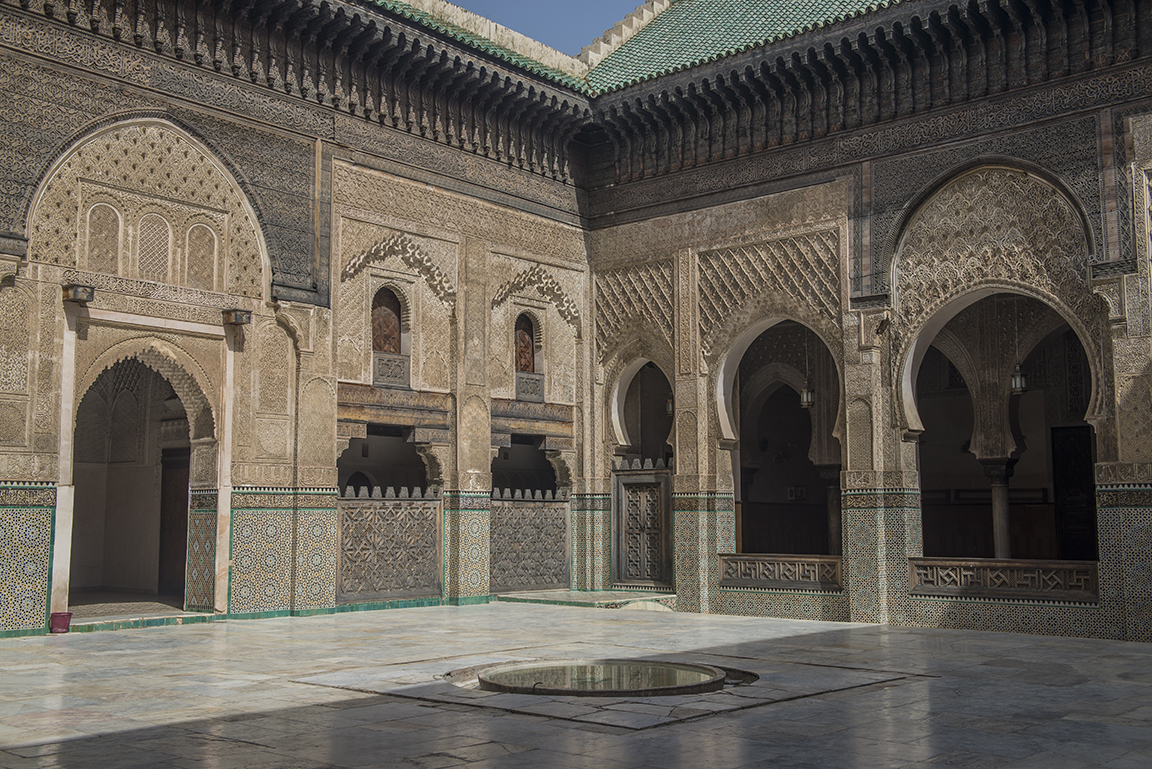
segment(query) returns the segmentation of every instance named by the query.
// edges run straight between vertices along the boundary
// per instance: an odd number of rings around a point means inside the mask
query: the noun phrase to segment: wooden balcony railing
[[[910,558],[911,592],[916,595],[952,597],[982,597],[1095,603],[1098,599],[1098,564],[1094,561],[1055,561],[933,558]]]
[[[721,587],[746,587],[772,589],[842,591],[841,556],[761,554],[720,554],[721,576],[720,583]]]

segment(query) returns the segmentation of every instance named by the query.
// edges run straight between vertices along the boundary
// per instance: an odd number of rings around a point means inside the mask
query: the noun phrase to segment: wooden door
[[[165,449],[162,456],[162,478],[160,524],[158,594],[183,597],[185,592],[189,495],[189,449]]]
[[[622,473],[617,476],[616,513],[616,546],[615,581],[622,583],[655,584],[664,585],[672,583],[672,535],[669,511],[669,485],[666,475],[650,473]]]

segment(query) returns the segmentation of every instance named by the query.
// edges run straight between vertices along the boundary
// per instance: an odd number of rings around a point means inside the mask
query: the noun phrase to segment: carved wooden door
[[[649,473],[639,474],[621,474],[617,476],[616,515],[616,546],[615,581],[623,583],[666,584],[671,583],[672,539],[670,525],[668,484],[666,476]]]
[[[665,534],[659,484],[630,484],[626,487],[625,504],[625,514],[626,580],[663,581],[664,548],[663,543]]]

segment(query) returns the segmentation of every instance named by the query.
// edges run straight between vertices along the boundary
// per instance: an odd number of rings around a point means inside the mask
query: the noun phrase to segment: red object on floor
[[[50,632],[55,634],[60,633],[68,633],[70,628],[70,621],[72,616],[72,612],[58,612],[50,614]]]

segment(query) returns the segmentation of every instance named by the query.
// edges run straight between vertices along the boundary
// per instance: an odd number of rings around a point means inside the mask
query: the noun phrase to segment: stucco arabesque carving
[[[578,338],[582,332],[578,305],[565,291],[557,280],[537,264],[520,273],[499,287],[492,298],[491,307],[496,309],[514,295],[522,292],[529,287],[535,288],[543,298],[553,304],[561,318],[572,327]]]
[[[671,346],[673,331],[673,260],[665,259],[634,266],[604,271],[596,275],[596,324],[597,344],[602,351],[608,349],[611,340],[632,329],[654,327]]]
[[[187,412],[192,439],[214,439],[216,435],[216,420],[208,394],[202,383],[206,375],[188,353],[160,340],[143,336],[124,340],[102,353],[77,381],[77,395],[82,397],[103,373],[122,361],[134,358],[164,377],[172,386]]]
[[[354,278],[371,263],[382,261],[393,256],[398,257],[405,265],[423,278],[433,293],[450,311],[454,309],[457,292],[448,276],[444,274],[409,236],[402,234],[397,234],[387,238],[364,252],[350,259],[341,271],[340,278],[341,282],[346,282]]]
[[[833,227],[775,240],[702,252],[699,256],[700,333],[702,352],[707,363],[725,354],[734,339],[748,328],[765,318],[778,317],[796,320],[812,328],[832,351],[840,349],[840,319],[842,302],[840,272],[840,231]]]
[[[984,167],[952,181],[921,206],[910,219],[892,264],[896,304],[893,322],[893,347],[897,361],[906,361],[918,339],[936,315],[966,295],[976,291],[1013,293],[1034,298],[1050,306],[1071,324],[1085,346],[1091,365],[1096,368],[1100,359],[1098,325],[1106,321],[1107,309],[1093,294],[1089,276],[1090,247],[1083,220],[1072,204],[1050,184],[1020,170]],[[1089,415],[1103,415],[1102,393],[1096,393]]]

